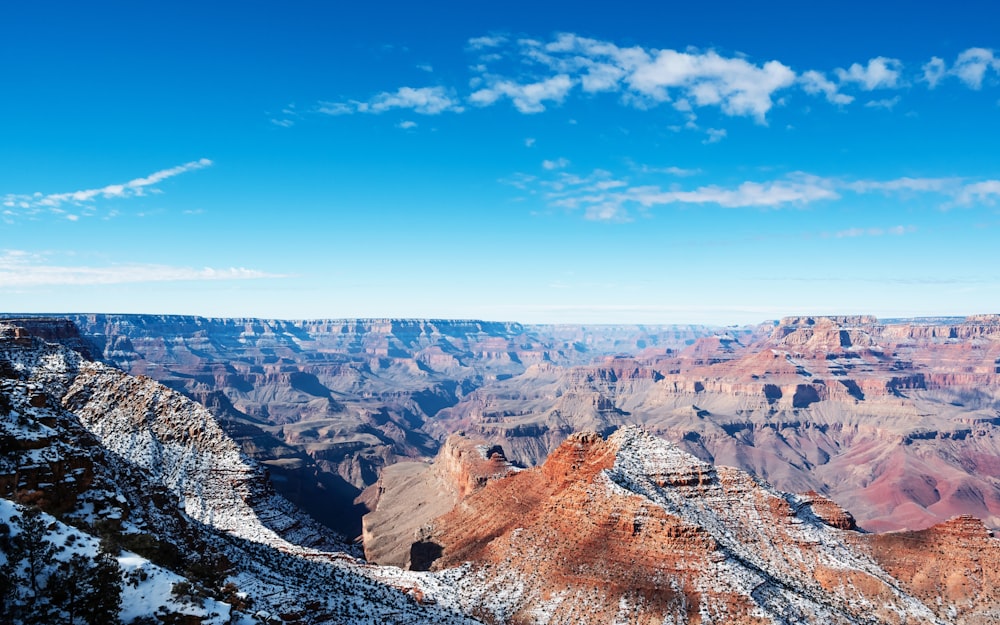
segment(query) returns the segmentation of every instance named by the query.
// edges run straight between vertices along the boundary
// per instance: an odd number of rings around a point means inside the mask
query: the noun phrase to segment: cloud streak
[[[221,281],[283,278],[288,276],[241,267],[219,268],[197,268],[135,263],[105,266],[85,266],[51,263],[46,254],[36,254],[19,250],[6,250],[0,253],[0,288],[21,287],[112,285],[119,284],[197,281]]]
[[[537,194],[551,207],[582,213],[585,219],[600,221],[630,221],[636,212],[644,213],[658,207],[671,206],[716,206],[728,209],[762,209],[805,208],[815,204],[843,199],[847,195],[881,194],[909,198],[925,195],[935,197],[942,209],[959,207],[994,206],[1000,198],[1000,180],[971,181],[960,178],[901,178],[886,180],[849,180],[833,177],[823,177],[801,172],[795,172],[774,180],[746,181],[731,186],[707,185],[685,188],[674,182],[666,187],[662,184],[637,184],[604,170],[596,170],[584,176],[542,165],[549,173],[549,178],[520,174],[508,182],[523,190]],[[877,232],[848,230],[832,235],[838,238],[849,236],[907,233],[906,227],[896,227]],[[670,170],[639,168],[639,174],[672,174]]]
[[[346,102],[321,102],[317,109],[319,113],[336,116],[363,113],[379,114],[396,109],[411,110],[416,113],[424,115],[436,115],[446,112],[462,112],[465,108],[443,87],[402,87],[393,92],[382,92],[365,101],[350,100]]]
[[[100,199],[119,199],[144,196],[149,193],[157,192],[155,185],[165,180],[187,172],[201,169],[211,166],[214,162],[206,158],[202,159],[159,171],[124,183],[107,185],[103,187],[59,193],[5,194],[0,201],[0,215],[8,220],[21,214],[36,214],[43,211],[61,214],[74,221],[80,217],[75,214],[67,214],[63,207],[69,205],[83,208],[85,213],[94,211],[94,203]]]

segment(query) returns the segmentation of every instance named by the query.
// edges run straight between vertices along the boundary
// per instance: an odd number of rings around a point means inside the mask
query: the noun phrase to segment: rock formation
[[[999,545],[981,525],[960,519],[928,532],[929,538],[897,553],[893,541],[912,541],[911,535],[868,536],[849,529],[851,517],[820,497],[783,494],[740,470],[706,464],[669,443],[628,426],[606,439],[595,433],[572,435],[542,465],[489,483],[427,528],[419,546],[424,553],[438,553],[432,567],[447,576],[459,566],[472,567],[466,578],[476,581],[474,608],[494,622],[754,623],[971,623],[998,606],[995,598],[978,595],[994,578],[979,575],[983,566],[963,560],[975,554],[970,543],[992,557]],[[919,561],[956,542],[964,540],[960,554],[934,564]],[[958,571],[971,572],[977,581],[958,585]],[[945,586],[952,592],[942,604],[939,590]]]
[[[505,457],[502,449],[471,441],[458,435],[448,437],[432,464],[420,462],[403,462],[386,467],[379,481],[367,490],[371,492],[367,502],[372,511],[363,517],[363,537],[366,559],[373,563],[399,566],[419,570],[424,558],[419,554],[414,562],[411,546],[420,529],[435,518],[447,512],[466,497],[482,488],[490,481],[504,477],[515,471]]]
[[[820,492],[853,512],[861,526],[873,530],[924,528],[959,514],[970,514],[1000,528],[1000,326],[991,315],[959,320],[880,322],[869,316],[846,317],[791,317],[762,327],[750,336],[721,335],[703,338],[684,350],[646,350],[629,358],[606,358],[590,365],[571,368],[537,365],[519,376],[483,386],[440,413],[425,428],[436,436],[459,428],[505,448],[514,462],[535,465],[573,431],[590,429],[605,433],[625,424],[640,424],[705,460],[740,467],[793,492]]]
[[[295,625],[338,623],[664,623],[985,623],[997,619],[997,541],[980,521],[964,516],[922,531],[875,535],[857,532],[850,514],[820,494],[788,495],[737,469],[713,466],[636,427],[622,427],[606,439],[597,433],[575,434],[559,445],[543,466],[515,471],[498,448],[453,436],[445,442],[435,463],[417,471],[387,472],[371,494],[376,507],[365,537],[396,558],[402,541],[410,540],[409,565],[435,572],[406,571],[356,560],[351,547],[273,492],[264,471],[219,424],[210,410],[146,377],[133,377],[65,346],[82,343],[69,327],[34,319],[32,327],[0,322],[0,538],[9,545],[11,521],[35,506],[59,516],[42,518],[43,539],[57,549],[57,560],[106,549],[125,578],[121,617],[207,625],[256,622]],[[578,383],[629,386],[643,380],[661,383],[655,369],[617,361],[603,372],[574,371]],[[449,504],[443,507],[427,485],[435,480]]]
[[[243,450],[268,467],[278,490],[332,527],[353,537],[361,533],[360,516],[365,510],[353,502],[363,489],[375,483],[384,467],[398,461],[431,459],[447,436],[429,436],[424,426],[442,409],[452,405],[486,383],[516,377],[534,364],[549,363],[564,366],[588,363],[596,355],[658,347],[679,348],[712,331],[700,326],[625,326],[589,328],[577,326],[536,326],[478,321],[381,319],[288,321],[256,319],[214,319],[173,315],[70,315],[94,355],[134,375],[146,375],[210,407],[225,431],[239,441]]]

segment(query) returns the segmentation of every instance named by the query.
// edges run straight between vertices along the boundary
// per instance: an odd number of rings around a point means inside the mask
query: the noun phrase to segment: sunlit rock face
[[[664,440],[627,426],[606,439],[595,433],[575,434],[555,449],[543,465],[490,482],[427,527],[419,539],[420,553],[433,554],[432,568],[449,577],[462,564],[470,570],[455,582],[475,596],[477,609],[501,622],[758,623],[920,623],[975,622],[983,608],[972,587],[955,588],[955,595],[947,605],[937,604],[922,577],[911,572],[902,584],[889,569],[904,568],[905,556],[885,557],[892,535],[874,537],[854,531],[848,513],[814,493],[802,496],[783,493],[738,469],[708,465]],[[979,525],[970,529],[973,539],[950,540],[949,527],[961,521],[927,531],[973,558],[977,548],[996,554],[997,542]]]

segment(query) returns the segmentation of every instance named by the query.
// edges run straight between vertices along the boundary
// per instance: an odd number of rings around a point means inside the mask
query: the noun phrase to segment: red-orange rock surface
[[[790,317],[760,328],[754,335],[724,334],[700,339],[682,351],[647,349],[631,358],[617,357],[569,370],[552,366],[532,367],[520,376],[479,388],[453,407],[443,409],[427,427],[438,436],[459,427],[504,447],[513,460],[529,465],[537,464],[571,432],[586,429],[607,433],[622,425],[639,424],[706,461],[740,467],[792,492],[816,491],[852,512],[862,528],[875,531],[924,528],[961,514],[973,515],[1000,529],[1000,322],[996,316],[979,316],[966,319],[884,323],[868,315],[832,317]]]
[[[961,516],[921,531],[887,533],[869,537],[873,555],[882,567],[900,581],[906,590],[929,606],[945,621],[963,624],[984,624],[1000,622],[1000,543],[980,520],[967,516]]]
[[[372,563],[415,568],[419,568],[421,557],[417,555],[417,564],[411,563],[411,547],[420,528],[453,508],[458,502],[486,485],[489,481],[499,479],[515,471],[505,457],[502,449],[498,447],[491,448],[480,441],[473,441],[458,435],[453,435],[446,441],[432,464],[416,462],[397,463],[386,468],[378,482],[367,490],[365,499],[372,511],[363,517],[363,536],[366,559]]]
[[[436,555],[432,567],[449,580],[460,570],[459,584],[477,584],[473,613],[497,623],[798,623],[944,623],[908,592],[868,554],[862,534],[834,527],[848,525],[849,515],[820,497],[785,495],[739,470],[709,465],[660,439],[629,426],[606,439],[594,433],[574,434],[555,450],[543,465],[488,483],[426,529],[421,542],[423,553]]]

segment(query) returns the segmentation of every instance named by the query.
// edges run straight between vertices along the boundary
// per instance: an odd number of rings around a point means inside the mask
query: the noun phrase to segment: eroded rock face
[[[907,591],[922,600],[943,620],[958,624],[982,624],[996,622],[1000,613],[1000,543],[980,520],[967,516],[961,516],[922,531],[896,532],[871,536],[869,540],[873,556],[884,569],[900,580]]]
[[[25,513],[17,504],[36,507],[59,516],[45,523],[60,549],[59,561],[96,550],[99,543],[129,571],[123,603],[128,621],[212,623],[262,621],[292,625],[391,622],[476,624],[457,609],[457,593],[427,575],[380,569],[354,559],[355,549],[273,492],[264,471],[229,438],[207,409],[148,378],[135,378],[106,365],[92,362],[62,344],[71,341],[62,322],[37,319],[27,327],[0,322],[0,510],[6,539],[10,537],[8,519]],[[190,584],[190,597],[170,596],[181,583]],[[119,553],[120,546],[136,553]]]
[[[467,563],[481,588],[478,609],[502,622],[533,622],[734,623],[942,623],[928,607],[909,593],[868,553],[864,535],[837,527],[850,525],[849,515],[817,495],[798,496],[781,493],[740,470],[706,464],[669,443],[629,426],[604,439],[595,433],[572,435],[542,465],[490,483],[433,523],[421,541],[422,551],[439,554],[432,567],[448,576],[448,569]]]
[[[484,487],[488,482],[507,476],[515,471],[506,458],[501,447],[487,445],[482,441],[472,441],[455,434],[447,439],[433,463],[411,462],[398,463],[386,468],[377,483],[366,491],[368,505],[373,509],[363,519],[363,538],[366,558],[372,563],[399,566],[416,570],[426,570],[426,565],[436,557],[413,547],[423,528],[435,518],[447,512],[466,497]]]
[[[258,319],[221,319],[158,315],[91,315],[68,316],[82,331],[74,340],[90,349],[92,354],[134,375],[146,375],[210,407],[226,432],[238,440],[244,451],[267,466],[278,490],[330,526],[350,536],[360,535],[364,504],[354,502],[363,489],[375,483],[384,467],[399,461],[432,459],[450,432],[429,432],[425,426],[442,410],[457,403],[477,388],[494,381],[516,377],[532,366],[544,364],[567,366],[588,363],[597,355],[620,352],[635,353],[647,348],[679,348],[713,330],[697,326],[617,326],[592,329],[580,326],[539,326],[468,320],[374,319],[289,321]]]
[[[1000,527],[1000,323],[988,316],[883,323],[871,316],[791,317],[761,327],[752,335],[720,335],[704,338],[681,351],[648,350],[632,357],[607,358],[592,365],[570,369],[539,365],[510,380],[499,380],[474,391],[452,407],[444,409],[425,427],[437,436],[458,427],[505,447],[513,460],[528,465],[538,464],[574,430],[589,429],[606,433],[626,424],[640,424],[705,460],[740,467],[793,492],[815,491],[851,510],[860,526],[873,531],[927,527],[959,514],[974,514],[992,527]]]
[[[606,434],[625,424],[640,424],[707,461],[741,467],[793,493],[813,490],[851,510],[862,528],[880,530],[927,527],[958,514],[972,514],[1000,528],[1000,325],[995,314],[955,319],[881,321],[870,316],[789,317],[750,331],[729,329],[543,326],[433,320],[280,321],[89,315],[75,317],[106,357],[135,373],[146,373],[206,404],[245,451],[266,464],[281,491],[348,535],[357,536],[364,507],[354,498],[394,461],[431,459],[450,434],[462,430],[503,448],[515,463],[537,465],[572,432],[586,429]]]

